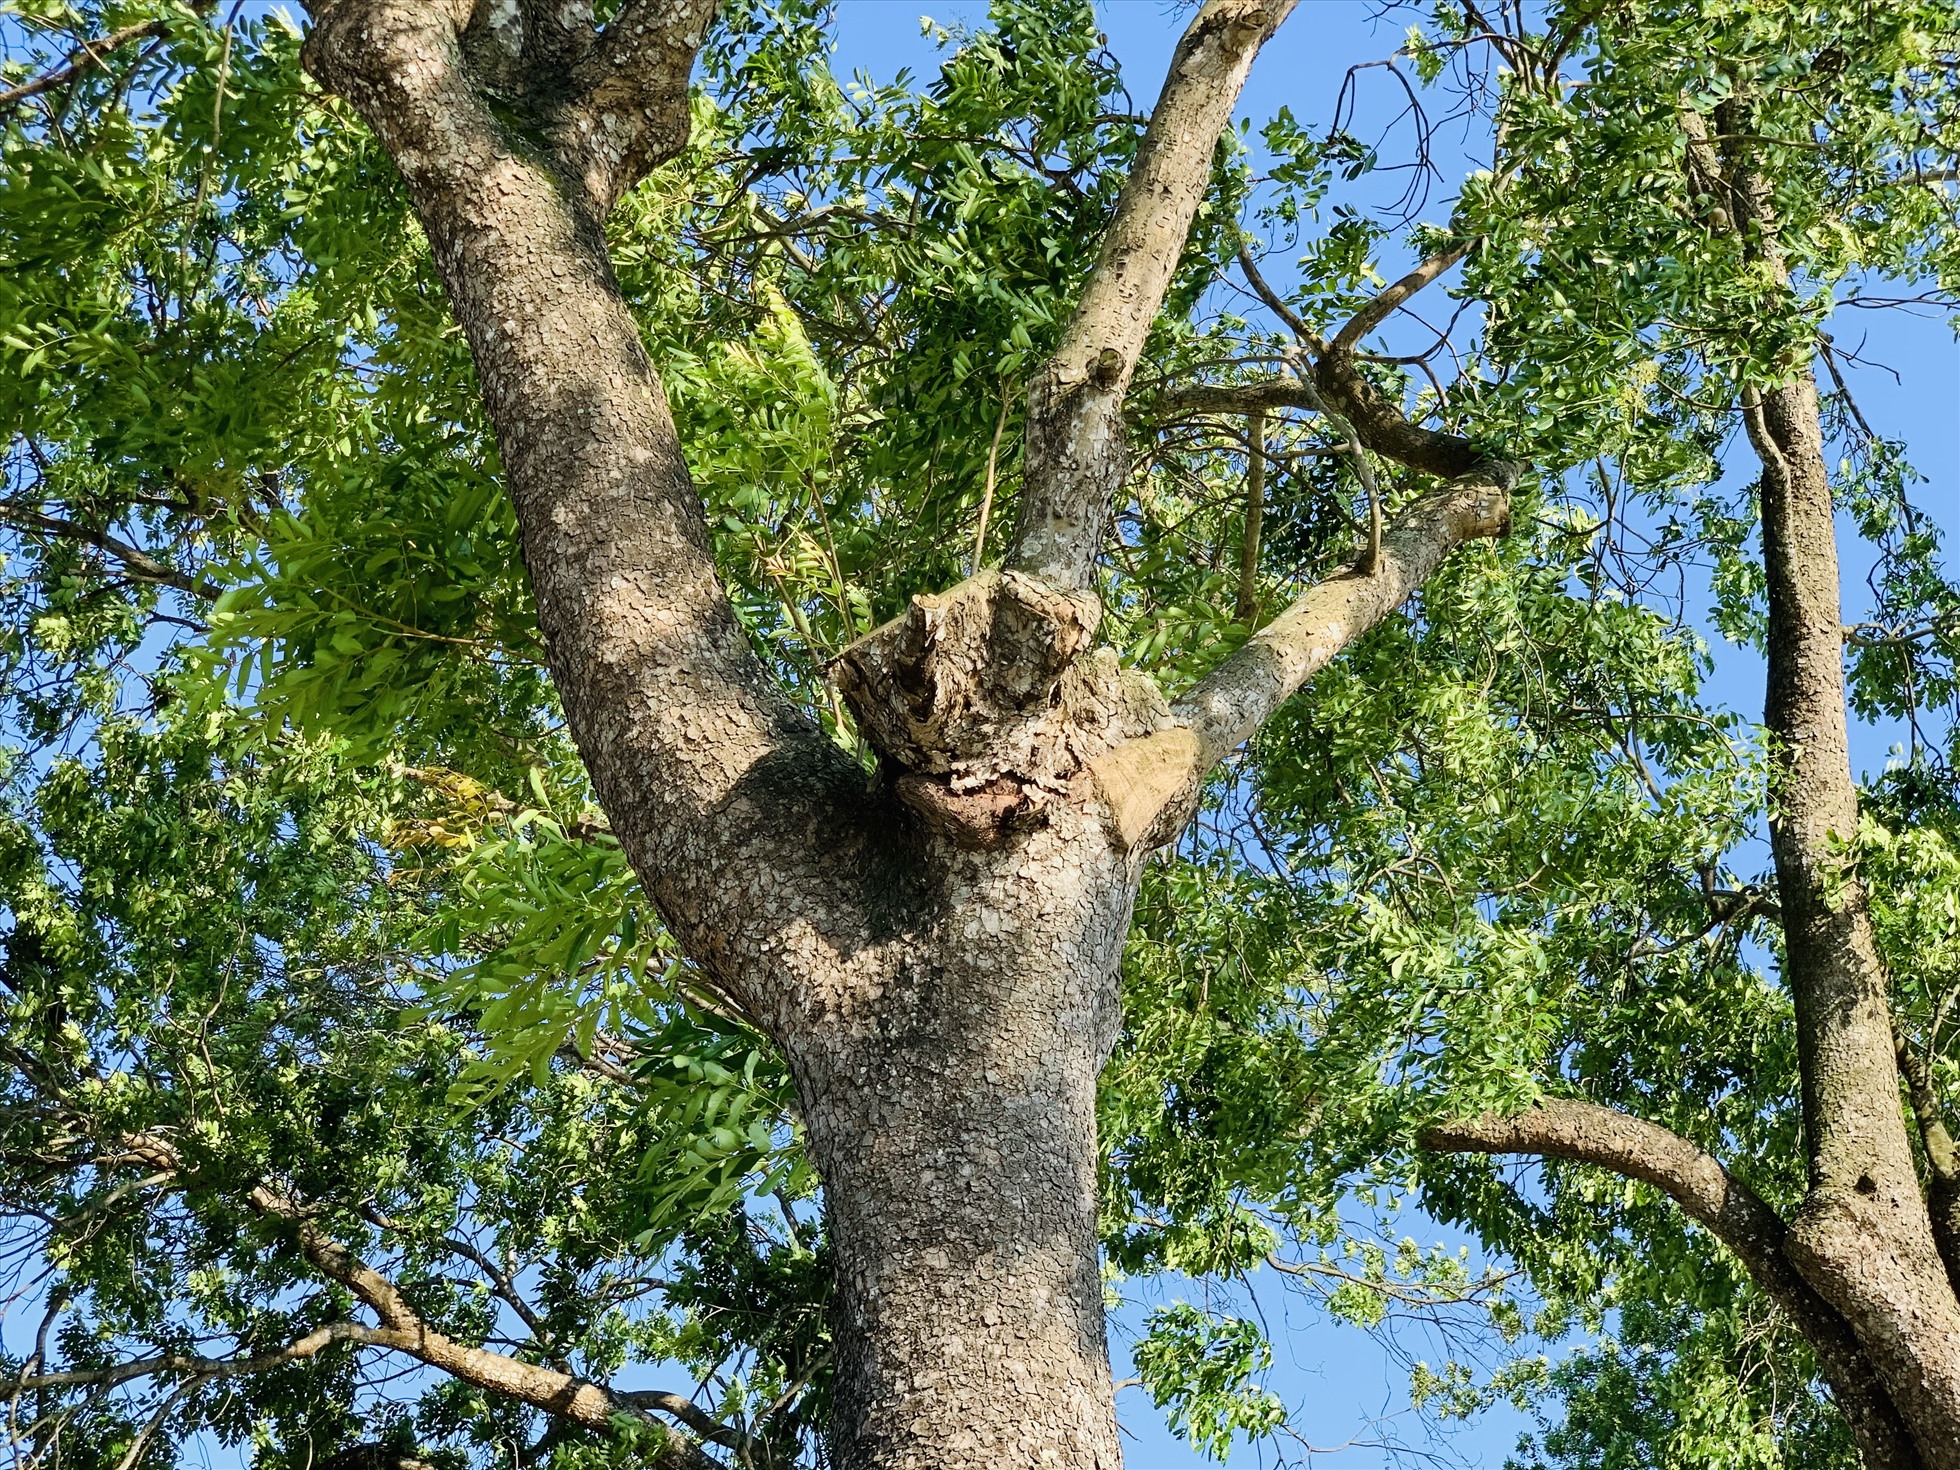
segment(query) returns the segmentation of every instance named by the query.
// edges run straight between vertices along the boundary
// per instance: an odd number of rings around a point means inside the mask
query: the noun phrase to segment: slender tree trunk
[[[1932,1180],[1922,1189],[1905,1123],[1900,1074],[1911,1062],[1894,1038],[1888,980],[1872,929],[1866,893],[1848,862],[1860,812],[1849,759],[1836,529],[1814,374],[1806,366],[1772,389],[1744,388],[1741,406],[1748,436],[1761,464],[1761,520],[1768,606],[1766,714],[1771,776],[1770,829],[1797,1038],[1808,1189],[1788,1226],[1695,1145],[1634,1117],[1567,1098],[1519,1114],[1447,1121],[1425,1132],[1425,1147],[1460,1151],[1537,1153],[1585,1160],[1658,1185],[1730,1247],[1814,1346],[1871,1470],[1960,1470],[1960,1303],[1939,1246],[1954,1189],[1952,1151],[1934,1099],[1916,1097]],[[1710,228],[1737,234],[1745,256],[1781,294],[1789,290],[1768,181],[1753,165],[1747,107],[1732,100],[1717,108],[1715,134],[1692,109],[1681,114],[1689,179],[1699,198],[1727,197],[1734,211],[1709,210]],[[1773,296],[1763,304],[1772,321],[1786,302]]]
[[[1811,1286],[1846,1319],[1915,1434],[1930,1467],[1960,1467],[1960,1309],[1938,1252],[1905,1125],[1885,970],[1876,947],[1865,895],[1837,846],[1855,836],[1859,809],[1849,763],[1836,531],[1813,377],[1807,372],[1785,387],[1745,397],[1745,421],[1762,465],[1762,522],[1769,605],[1767,727],[1772,744],[1772,841],[1798,1041],[1810,1187],[1784,1248]]]

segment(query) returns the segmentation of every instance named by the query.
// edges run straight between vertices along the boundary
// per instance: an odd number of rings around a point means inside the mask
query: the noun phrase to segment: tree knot
[[[865,738],[898,773],[895,792],[961,846],[996,845],[1034,821],[1049,799],[1077,793],[1086,763],[1124,739],[1153,730],[1168,716],[1164,700],[1146,678],[1121,671],[1111,650],[1092,647],[1101,605],[1091,593],[1060,590],[1019,572],[989,570],[944,592],[914,597],[904,613],[844,649],[832,663],[831,678]]]

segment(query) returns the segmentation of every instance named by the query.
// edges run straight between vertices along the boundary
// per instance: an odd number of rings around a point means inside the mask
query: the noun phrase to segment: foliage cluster
[[[0,1379],[57,1359],[87,1374],[156,1355],[251,1356],[349,1311],[248,1196],[276,1180],[449,1334],[599,1380],[677,1362],[765,1465],[824,1456],[823,1218],[782,1063],[671,946],[605,827],[553,698],[474,380],[395,177],[347,111],[304,80],[287,22],[174,4],[20,1],[0,21],[7,85],[53,67],[78,38],[154,21],[155,32],[47,93],[0,103],[0,417],[7,425],[0,662],[6,748],[0,803],[0,1239],[20,1283]],[[1102,1093],[1110,1289],[1200,1281],[1208,1303],[1158,1309],[1131,1353],[1146,1391],[1200,1450],[1289,1441],[1251,1284],[1280,1279],[1366,1330],[1439,1330],[1444,1361],[1411,1363],[1415,1395],[1446,1416],[1511,1396],[1547,1418],[1523,1465],[1841,1465],[1845,1438],[1801,1345],[1729,1259],[1650,1191],[1570,1165],[1520,1171],[1419,1153],[1424,1121],[1561,1091],[1623,1105],[1739,1159],[1772,1203],[1794,1194],[1795,1066],[1760,850],[1763,751],[1752,723],[1710,699],[1705,634],[1760,638],[1753,504],[1733,410],[1741,390],[1800,366],[1846,299],[1923,289],[1944,310],[1960,277],[1949,167],[1960,37],[1949,6],[1641,2],[1491,29],[1452,4],[1417,18],[1399,62],[1502,143],[1441,214],[1380,205],[1380,145],[1288,113],[1228,137],[1135,398],[1136,473],[1104,571],[1110,633],[1129,661],[1175,690],[1237,644],[1244,423],[1174,412],[1169,387],[1268,374],[1285,342],[1234,261],[1256,233],[1293,314],[1327,331],[1376,291],[1401,251],[1465,242],[1465,331],[1368,369],[1385,393],[1534,465],[1513,538],[1462,553],[1411,607],[1320,677],[1219,781],[1199,822],[1148,877],[1126,972],[1126,1031]],[[757,649],[848,749],[856,740],[822,673],[844,643],[998,553],[1017,485],[1022,393],[1058,334],[1140,136],[1140,107],[1077,0],[996,0],[983,27],[946,31],[935,76],[839,79],[815,0],[733,7],[706,53],[689,152],[634,192],[612,222],[618,272],[670,392],[727,586]],[[1841,503],[1874,568],[1851,659],[1858,713],[1910,729],[1851,861],[1874,887],[1906,1032],[1950,1097],[1960,1082],[1960,831],[1950,749],[1960,602],[1901,444],[1874,436],[1840,390]],[[373,1353],[333,1350],[260,1373],[107,1378],[15,1399],[16,1454],[121,1470],[177,1463],[199,1433],[294,1470],[364,1442],[462,1464],[603,1465],[628,1452]],[[1352,556],[1367,497],[1316,419],[1268,422],[1269,512],[1257,597],[1267,610]],[[1794,286],[1780,293],[1709,227],[1679,117],[1741,100],[1775,177]],[[1395,1239],[1411,1206],[1476,1236],[1478,1260]],[[129,1171],[129,1139],[168,1138],[186,1167],[164,1179]],[[1391,504],[1423,488],[1380,467]]]

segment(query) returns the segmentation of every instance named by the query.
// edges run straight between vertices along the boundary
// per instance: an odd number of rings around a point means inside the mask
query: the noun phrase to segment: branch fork
[[[627,0],[609,25],[599,30],[587,0],[313,0],[314,30],[303,53],[308,70],[351,98],[389,88],[430,97],[443,72],[460,72],[528,114],[550,146],[554,164],[579,194],[593,220],[603,220],[627,188],[685,147],[689,130],[689,78],[720,0]]]

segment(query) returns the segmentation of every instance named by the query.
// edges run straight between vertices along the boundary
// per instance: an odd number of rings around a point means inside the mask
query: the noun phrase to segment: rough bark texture
[[[1805,365],[1771,388],[1742,390],[1742,419],[1758,461],[1768,615],[1766,717],[1771,771],[1770,831],[1798,1048],[1808,1188],[1788,1227],[1752,1197],[1738,1208],[1737,1188],[1715,1161],[1665,1130],[1584,1104],[1561,1101],[1520,1118],[1458,1121],[1429,1130],[1424,1145],[1447,1150],[1551,1154],[1593,1163],[1658,1185],[1726,1243],[1810,1340],[1871,1466],[1960,1470],[1960,1299],[1953,1270],[1960,1248],[1960,1191],[1952,1145],[1930,1088],[1915,1080],[1911,1056],[1895,1039],[1887,978],[1862,888],[1842,853],[1858,827],[1858,799],[1849,761],[1836,526],[1814,375]],[[1698,193],[1726,198],[1731,208],[1709,211],[1712,228],[1736,231],[1746,256],[1779,291],[1789,288],[1767,181],[1746,154],[1752,138],[1743,102],[1732,100],[1718,110],[1715,133],[1692,110],[1681,113],[1686,169]],[[1902,1074],[1921,1132],[1930,1179],[1922,1189],[1905,1121]]]
[[[1174,272],[1208,180],[1211,158],[1256,54],[1297,0],[1209,0],[1183,36],[1089,282],[1063,343],[1032,384],[1020,515],[1007,565],[1064,588],[1087,588],[1112,507],[1122,490],[1129,468],[1122,407],[1141,349]]]
[[[1550,1103],[1521,1117],[1456,1121],[1429,1130],[1424,1146],[1455,1151],[1539,1153],[1593,1163],[1660,1186],[1731,1249],[1810,1341],[1871,1467],[1960,1468],[1960,1306],[1940,1251],[1906,1130],[1885,975],[1862,891],[1837,848],[1857,830],[1857,799],[1849,764],[1834,518],[1813,378],[1806,371],[1785,387],[1745,396],[1745,423],[1762,463],[1762,519],[1769,608],[1769,676],[1765,723],[1772,742],[1772,845],[1798,1039],[1808,1190],[1788,1228],[1757,1199],[1743,1194],[1716,1161],[1663,1129],[1582,1103]],[[1926,1124],[1934,1210],[1947,1206],[1938,1132]]]
[[[555,684],[611,825],[661,914],[713,990],[781,1045],[797,1082],[812,1155],[824,1179],[837,1276],[834,1462],[843,1470],[996,1470],[1007,1465],[1112,1470],[1120,1464],[1103,1322],[1096,1217],[1095,1082],[1118,1031],[1118,968],[1147,835],[1170,832],[1159,798],[1133,827],[1097,769],[1110,752],[1161,746],[1213,760],[1355,633],[1388,614],[1459,539],[1501,527],[1500,488],[1480,489],[1476,512],[1417,512],[1402,569],[1328,594],[1354,609],[1304,657],[1290,653],[1294,620],[1216,675],[1219,689],[1257,684],[1224,719],[1199,711],[1192,729],[1093,640],[1100,606],[1088,591],[1111,503],[1128,472],[1121,399],[1204,192],[1214,148],[1254,54],[1293,0],[1211,0],[1191,23],[1066,344],[1031,393],[1028,493],[1011,565],[927,597],[841,655],[835,676],[881,766],[871,782],[782,695],[743,638],[721,587],[662,388],[616,287],[604,247],[604,214],[624,188],[684,141],[686,77],[711,8],[702,0],[631,0],[603,33],[576,4],[474,20],[466,0],[320,0],[304,56],[313,74],[353,103],[400,167],[476,365],[509,480]],[[485,100],[491,90],[533,121],[514,135]],[[378,1288],[363,1299],[389,1326],[390,1298]],[[310,1253],[333,1275],[331,1242]]]
[[[1809,1283],[1846,1318],[1916,1435],[1929,1466],[1960,1467],[1960,1309],[1935,1244],[1903,1117],[1885,971],[1878,953],[1863,892],[1834,848],[1857,832],[1858,806],[1849,764],[1835,525],[1813,379],[1806,373],[1789,386],[1749,397],[1744,418],[1763,465],[1762,518],[1769,605],[1767,724],[1772,743],[1772,843],[1785,938],[1786,972],[1796,1011],[1810,1189],[1793,1223],[1787,1252]]]
[[[1430,1150],[1495,1154],[1518,1153],[1561,1158],[1606,1168],[1660,1189],[1734,1253],[1757,1282],[1807,1337],[1858,1443],[1868,1470],[1921,1470],[1924,1465],[1904,1421],[1843,1318],[1809,1286],[1784,1254],[1789,1232],[1784,1222],[1759,1196],[1729,1174],[1715,1158],[1669,1130],[1612,1109],[1574,1099],[1547,1099],[1523,1114],[1454,1120],[1427,1129],[1420,1142]]]
[[[915,859],[933,875],[935,919],[908,944],[883,1001],[817,1042],[791,1042],[814,1158],[824,1176],[838,1273],[838,1454],[842,1464],[908,1468],[1050,1465],[1112,1470],[1121,1463],[1104,1331],[1096,1214],[1095,1082],[1118,1027],[1117,967],[1129,918],[1135,873],[1110,846],[1097,813],[1060,803],[1039,828],[1007,849],[977,852],[936,836],[920,842]]]
[[[1787,1253],[1814,1288],[1844,1315],[1911,1427],[1929,1466],[1960,1467],[1960,1306],[1939,1254],[1905,1126],[1886,975],[1862,886],[1847,872],[1836,848],[1856,835],[1859,804],[1849,762],[1836,527],[1814,374],[1808,366],[1768,392],[1744,389],[1743,420],[1761,466],[1761,520],[1768,606],[1766,726],[1771,742],[1771,834],[1790,988],[1796,1014],[1809,1190],[1792,1224]],[[1731,100],[1716,119],[1726,152],[1720,167],[1746,251],[1780,283],[1787,283],[1769,183],[1748,155],[1746,107]],[[1709,143],[1704,128],[1688,123],[1689,148],[1705,162]]]

